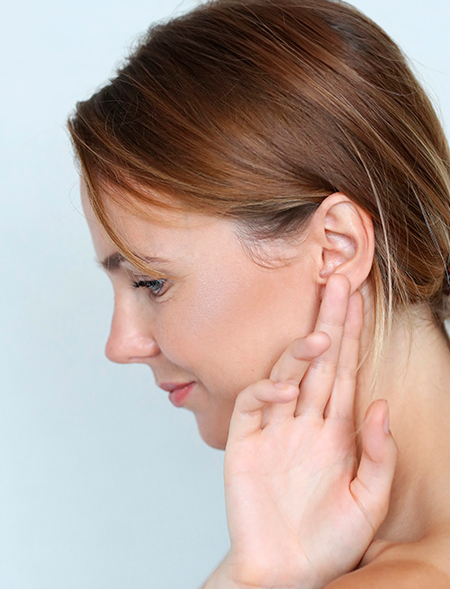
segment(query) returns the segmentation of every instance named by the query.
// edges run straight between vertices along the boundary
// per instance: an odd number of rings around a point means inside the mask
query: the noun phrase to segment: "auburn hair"
[[[112,225],[106,211],[104,197],[117,199],[121,205],[145,215],[150,207],[176,207],[235,219],[245,240],[257,245],[261,240],[288,238],[302,230],[325,196],[341,191],[371,215],[375,236],[375,257],[369,278],[375,298],[375,339],[378,357],[395,310],[426,302],[443,334],[448,310],[450,234],[450,153],[442,128],[428,97],[413,74],[401,50],[382,29],[348,3],[330,0],[215,0],[204,2],[188,13],[151,27],[117,75],[89,99],[78,103],[68,125],[94,211],[115,245],[131,262],[145,271],[145,262],[129,248]]]

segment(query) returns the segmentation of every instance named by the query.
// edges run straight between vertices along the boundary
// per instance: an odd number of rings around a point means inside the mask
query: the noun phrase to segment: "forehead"
[[[103,194],[106,211],[119,237],[132,250],[146,257],[157,256],[168,258],[173,257],[195,259],[199,256],[203,258],[213,258],[216,253],[222,254],[225,247],[230,251],[241,247],[236,236],[234,223],[231,221],[191,211],[165,210],[149,205],[146,217],[137,215],[134,211],[127,210],[126,203],[122,206],[114,199]],[[97,255],[102,259],[118,250],[96,217],[89,200],[86,185],[82,179],[80,190],[83,209],[90,229]]]

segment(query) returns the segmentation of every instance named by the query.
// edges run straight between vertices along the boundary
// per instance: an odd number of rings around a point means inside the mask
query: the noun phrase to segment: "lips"
[[[169,399],[175,407],[181,407],[195,384],[195,381],[186,383],[162,383],[158,385],[161,389],[169,392]]]

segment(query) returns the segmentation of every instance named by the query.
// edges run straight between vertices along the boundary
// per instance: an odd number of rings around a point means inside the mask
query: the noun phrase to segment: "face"
[[[309,253],[308,239],[291,249],[284,247],[288,262],[274,264],[271,268],[263,267],[249,255],[238,238],[235,222],[190,212],[158,212],[151,218],[139,218],[113,204],[108,204],[108,212],[117,231],[134,252],[149,259],[148,266],[168,277],[165,282],[156,280],[151,270],[145,275],[120,256],[95,218],[82,185],[82,201],[98,259],[103,261],[114,288],[115,300],[111,330],[106,346],[106,355],[112,361],[122,363],[145,363],[151,368],[158,386],[170,391],[169,398],[175,405],[194,412],[200,433],[206,443],[217,448],[224,448],[236,396],[245,387],[262,378],[267,378],[273,365],[293,339],[311,333],[317,314],[319,302],[313,257]],[[273,244],[265,248],[267,257],[279,257],[281,246]]]

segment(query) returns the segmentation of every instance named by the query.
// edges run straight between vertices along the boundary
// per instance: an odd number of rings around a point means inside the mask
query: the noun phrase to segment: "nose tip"
[[[158,345],[150,328],[150,322],[143,317],[132,313],[121,307],[116,301],[115,309],[112,321],[110,333],[105,348],[105,352],[106,356],[110,361],[123,364],[137,362],[145,362],[157,355],[160,351]]]
[[[154,357],[159,353],[159,349],[156,343],[151,337],[135,336],[130,335],[125,337],[119,338],[115,335],[111,334],[105,346],[105,354],[108,359],[113,362],[122,364],[138,362],[144,362]]]

